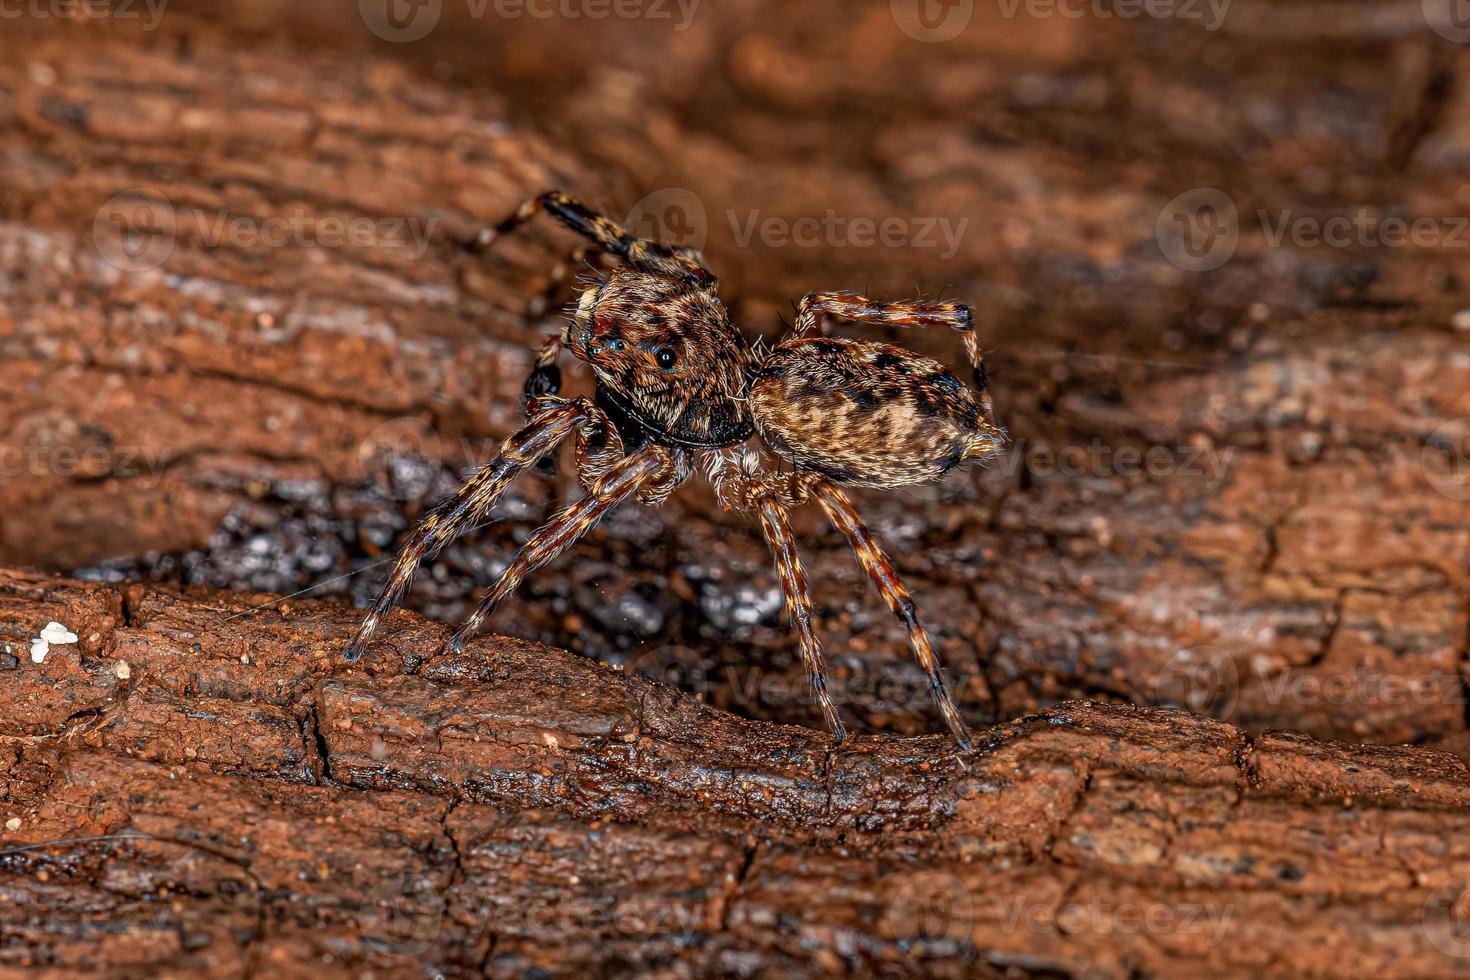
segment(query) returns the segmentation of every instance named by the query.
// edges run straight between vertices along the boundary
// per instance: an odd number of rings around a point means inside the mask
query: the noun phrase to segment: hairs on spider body
[[[450,642],[458,649],[528,574],[568,548],[614,507],[631,497],[658,506],[692,474],[697,453],[723,507],[754,515],[773,554],[803,662],[826,722],[839,743],[846,731],[826,686],[825,656],[813,628],[810,593],[788,518],[789,510],[813,499],[849,542],[876,591],[903,625],[948,725],[959,744],[969,747],[969,732],[945,685],[937,659],[908,592],[841,487],[891,488],[931,482],[961,463],[993,459],[1005,448],[1005,434],[993,421],[984,369],[969,307],[951,302],[877,302],[850,292],[811,292],[801,299],[791,334],[768,351],[748,345],[718,297],[716,280],[696,251],[641,239],[561,193],[550,192],[532,199],[470,244],[482,249],[545,210],[591,241],[578,255],[607,254],[627,264],[587,283],[562,334],[548,338],[525,385],[528,424],[505,441],[498,456],[426,516],[405,541],[384,588],[347,652],[349,661],[359,658],[384,615],[406,590],[419,564],[480,521],[516,475],[572,438],[578,476],[588,492],[532,535]],[[967,385],[936,361],[895,345],[824,336],[827,317],[888,326],[946,326],[961,334],[974,385]],[[590,366],[596,379],[594,399],[563,399],[557,358],[563,349]],[[746,444],[754,437],[795,470],[781,474],[766,471]]]

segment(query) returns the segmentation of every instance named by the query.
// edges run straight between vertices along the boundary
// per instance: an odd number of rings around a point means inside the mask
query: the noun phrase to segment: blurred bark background
[[[455,243],[541,189],[561,186],[641,230],[702,245],[740,322],[751,335],[778,336],[791,301],[814,287],[956,296],[975,305],[1001,415],[1017,444],[1005,462],[932,488],[859,500],[895,556],[976,726],[1074,699],[1185,706],[1257,733],[1289,728],[1322,738],[1441,747],[1470,758],[1465,686],[1470,678],[1470,337],[1467,53],[1427,4],[1230,4],[1217,24],[1205,4],[1194,17],[1061,16],[1032,4],[950,4],[936,22],[903,3],[642,4],[636,17],[431,0],[383,20],[386,5],[174,2],[157,17],[11,18],[0,36],[0,464],[0,559],[111,584],[202,585],[363,601],[398,533],[515,425],[519,387],[541,333],[556,329],[523,314],[574,240],[546,222],[476,258]],[[621,511],[496,615],[493,629],[671,682],[744,718],[818,727],[760,536],[692,485],[660,512]],[[898,625],[870,596],[841,539],[806,514],[799,525],[842,708],[859,732],[941,732]],[[460,619],[518,541],[576,488],[565,475],[520,483],[498,522],[452,548],[424,575],[409,604],[436,619]],[[1212,229],[1235,214],[1224,263],[1202,272],[1176,235]],[[74,706],[32,719],[19,707],[6,738],[49,738],[67,730]],[[955,337],[909,334],[891,338],[954,362]],[[282,700],[280,724],[308,731],[305,687]],[[227,676],[209,696],[275,717]],[[294,748],[276,775],[321,778]],[[1387,219],[1419,220],[1423,234],[1390,243]],[[14,619],[6,638],[21,645],[46,622]],[[1335,218],[1356,229],[1327,243],[1310,232]],[[875,244],[853,226],[864,219],[893,233]],[[78,690],[44,685],[69,706]]]

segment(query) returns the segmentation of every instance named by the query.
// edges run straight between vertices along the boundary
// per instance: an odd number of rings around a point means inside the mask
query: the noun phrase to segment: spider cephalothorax
[[[406,589],[418,564],[480,521],[515,476],[572,437],[579,478],[589,492],[533,534],[450,642],[457,649],[528,574],[573,544],[617,504],[634,497],[656,506],[689,477],[698,453],[722,507],[755,515],[774,556],[806,670],[824,715],[838,742],[845,730],[825,683],[825,657],[812,625],[810,596],[788,517],[789,510],[813,499],[847,539],[878,593],[902,624],[955,739],[968,747],[968,730],[946,688],[937,659],[909,594],[840,486],[895,487],[933,481],[960,463],[991,459],[1004,449],[1005,434],[993,424],[983,365],[968,307],[947,302],[878,303],[853,293],[808,293],[801,301],[792,335],[755,359],[718,297],[715,280],[696,252],[636,238],[567,196],[553,191],[531,200],[473,244],[484,247],[544,209],[592,240],[591,248],[628,264],[588,283],[563,334],[548,339],[526,384],[528,424],[505,441],[498,456],[423,519],[404,545],[386,584],[347,653],[357,660],[384,615]],[[828,316],[895,326],[947,326],[961,333],[975,383],[967,386],[937,362],[895,345],[823,337],[823,320]],[[594,400],[557,398],[562,377],[555,361],[563,348],[591,366],[597,382]],[[758,452],[745,445],[755,434],[795,472],[774,475],[762,467]]]
[[[718,448],[743,441],[754,433],[751,421],[742,404],[748,371],[748,350],[743,336],[731,325],[728,313],[712,288],[661,275],[618,269],[585,291],[567,332],[567,348],[592,367],[604,397],[620,408],[661,444],[697,448]]]

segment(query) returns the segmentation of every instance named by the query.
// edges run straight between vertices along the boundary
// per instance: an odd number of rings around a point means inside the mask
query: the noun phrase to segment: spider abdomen
[[[960,462],[997,456],[1004,436],[986,420],[977,393],[934,360],[894,345],[854,340],[816,337],[790,340],[778,346],[753,374],[749,402],[760,437],[776,452],[802,468],[818,472],[841,484],[877,487],[893,487],[934,481]]]

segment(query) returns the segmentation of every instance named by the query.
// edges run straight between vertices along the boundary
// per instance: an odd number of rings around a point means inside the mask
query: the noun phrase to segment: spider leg
[[[883,302],[875,301],[855,292],[814,292],[804,295],[798,307],[793,337],[805,337],[821,333],[823,315],[831,315],[857,322],[903,327],[948,326],[960,333],[971,365],[974,384],[980,395],[982,407],[990,419],[994,416],[987,375],[969,307],[963,304],[944,301],[909,301]]]
[[[510,483],[524,469],[549,453],[574,430],[599,423],[611,428],[600,411],[584,398],[572,401],[550,400],[552,404],[537,404],[529,423],[505,440],[498,455],[475,474],[456,493],[434,506],[416,527],[399,552],[383,590],[344,654],[348,661],[358,660],[384,616],[406,591],[420,563],[481,520]]]
[[[804,568],[798,554],[786,507],[768,495],[755,501],[754,507],[768,545],[773,553],[785,596],[790,621],[797,635],[801,654],[811,687],[836,744],[840,744],[846,736],[846,730],[826,684],[826,664],[821,644],[812,625],[812,605]]]
[[[529,407],[535,399],[559,394],[561,388],[562,376],[557,361],[565,341],[565,329],[563,332],[546,337],[523,387],[523,404],[529,417]]]
[[[899,579],[888,556],[873,539],[846,494],[835,485],[824,481],[814,487],[813,494],[828,518],[847,538],[859,562],[889,609],[906,627],[915,656],[928,677],[931,690],[954,737],[961,747],[967,749],[971,747],[970,733],[949,693],[927,633],[917,617],[915,605],[910,594]]]
[[[674,465],[673,453],[662,447],[650,445],[621,459],[593,483],[587,495],[570,505],[548,523],[539,528],[517,552],[508,566],[492,586],[476,610],[455,633],[450,640],[450,648],[459,652],[468,638],[476,634],[498,605],[514,591],[529,574],[559,555],[594,527],[607,513]]]
[[[698,253],[691,248],[673,247],[662,243],[640,238],[561,191],[552,190],[527,200],[513,213],[494,227],[481,230],[468,246],[472,251],[482,252],[488,249],[502,236],[526,225],[539,213],[544,211],[592,241],[597,249],[623,259],[636,269],[675,278],[681,278],[702,286],[714,286],[715,276],[698,260]]]
[[[762,471],[758,458],[748,451],[723,450],[709,453],[704,460],[706,474],[721,506],[727,510],[753,514],[758,518],[765,539],[773,555],[784,593],[789,616],[813,693],[837,744],[845,738],[846,730],[826,684],[826,663],[821,644],[812,625],[812,605],[804,568],[799,557],[788,513],[808,500],[813,486],[821,478],[814,474],[774,474]]]
[[[576,271],[581,267],[595,262],[603,253],[601,248],[593,244],[582,244],[574,248],[565,259],[553,266],[546,283],[541,292],[531,297],[527,304],[526,311],[526,318],[533,321],[541,319],[552,306],[557,303],[562,296],[566,285],[574,276]]]
[[[597,481],[610,472],[625,455],[624,443],[614,423],[599,409],[595,409],[595,418],[577,429],[575,441],[575,464],[579,480],[584,489],[590,492]]]

